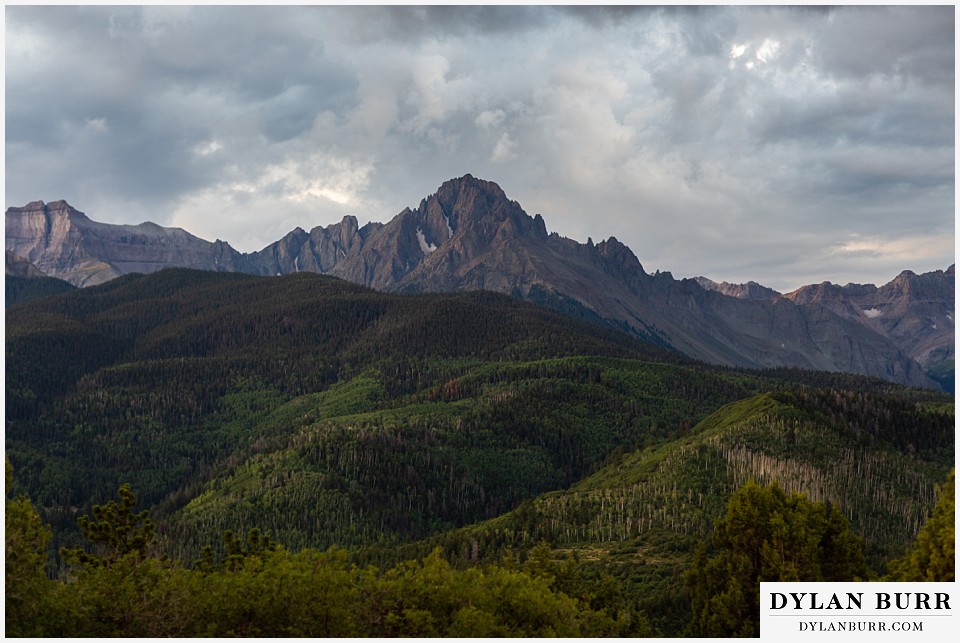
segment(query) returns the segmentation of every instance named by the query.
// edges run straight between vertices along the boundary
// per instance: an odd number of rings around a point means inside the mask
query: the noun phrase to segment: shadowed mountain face
[[[928,365],[953,361],[953,293],[943,289],[937,337],[915,338],[907,327],[894,333],[866,312],[855,316],[847,308],[800,296],[765,296],[762,287],[751,288],[749,297],[728,295],[690,279],[676,280],[669,273],[647,274],[632,251],[613,237],[596,244],[589,239],[585,245],[549,232],[541,215],[530,217],[495,184],[468,175],[445,182],[414,210],[406,208],[386,224],[370,223],[360,228],[355,217],[307,232],[298,228],[261,251],[242,255],[222,241],[207,243],[179,229],[167,229],[148,223],[137,226],[117,226],[95,223],[63,202],[44,205],[41,201],[7,211],[7,249],[32,261],[42,272],[81,285],[100,283],[121,274],[176,266],[267,275],[314,271],[386,291],[441,292],[481,289],[502,292],[554,307],[585,319],[599,319],[642,338],[712,363],[744,367],[795,367],[866,374],[916,386],[934,385],[912,355]],[[889,288],[889,292],[916,293],[920,287],[908,284]],[[882,301],[897,299],[892,293]]]
[[[806,286],[784,296],[799,304],[816,303],[843,317],[857,322],[889,338],[902,352],[916,361],[946,389],[953,390],[955,356],[954,351],[955,266],[951,265],[947,270],[921,274],[905,271],[883,286],[848,284],[842,287],[827,282]]]
[[[26,259],[18,256],[7,249],[5,257],[5,273],[7,277],[36,278],[45,277],[44,273]]]
[[[819,305],[848,320],[852,320],[886,337],[903,353],[918,363],[929,376],[951,393],[954,389],[954,352],[955,266],[951,265],[947,270],[939,270],[919,275],[907,270],[885,285],[879,287],[872,284],[849,284],[841,286],[826,282],[804,286],[785,295],[753,282],[745,284],[717,283],[699,276],[696,281],[705,288],[738,298],[775,302],[785,298],[799,305]]]

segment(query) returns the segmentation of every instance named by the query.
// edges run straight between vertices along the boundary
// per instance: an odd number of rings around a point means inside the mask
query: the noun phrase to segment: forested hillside
[[[72,529],[75,511],[113,493],[121,482],[130,482],[145,501],[169,511],[197,496],[208,481],[227,477],[251,456],[283,449],[305,424],[350,413],[389,411],[388,416],[402,417],[405,405],[426,416],[432,404],[442,411],[455,402],[460,379],[469,374],[462,386],[479,388],[482,369],[568,355],[603,356],[678,365],[691,362],[608,329],[572,321],[562,315],[491,293],[420,296],[385,295],[332,278],[309,274],[277,278],[171,270],[148,276],[127,276],[105,285],[10,307],[7,312],[6,379],[7,409],[7,448],[20,480],[53,520],[58,532]],[[552,472],[536,489],[514,492],[529,495],[549,484],[568,483],[617,444],[615,435],[609,433],[575,462],[551,464]],[[574,384],[596,374],[583,366],[566,370]],[[562,437],[553,436],[549,458],[558,457]],[[376,449],[390,449],[380,432]],[[495,369],[487,377],[494,382],[501,377]],[[489,412],[474,404],[473,414]],[[494,453],[507,447],[491,444]]]
[[[5,307],[21,302],[71,291],[76,287],[65,281],[50,277],[29,277],[7,274],[5,278]]]
[[[151,551],[191,569],[202,556],[228,556],[232,545],[224,534],[264,533],[292,554],[271,561],[292,572],[316,554],[294,555],[302,549],[348,548],[352,563],[387,570],[439,548],[451,575],[479,565],[517,571],[550,569],[551,591],[578,596],[583,609],[619,605],[608,617],[633,616],[603,631],[681,633],[692,615],[682,575],[734,492],[748,482],[770,483],[838,509],[863,541],[870,573],[877,575],[913,541],[936,502],[935,489],[953,465],[953,404],[950,396],[856,376],[796,370],[751,371],[707,366],[618,332],[496,294],[389,295],[316,274],[267,277],[168,269],[10,306],[6,314],[6,450],[16,476],[13,491],[26,493],[52,531],[45,564],[53,576],[65,573],[59,549],[84,542],[77,520],[129,482],[156,531]],[[568,622],[572,634],[589,629]]]
[[[875,576],[882,573],[888,560],[901,553],[929,516],[936,499],[936,484],[945,480],[953,462],[954,436],[952,405],[919,404],[906,398],[836,389],[795,389],[759,394],[728,405],[711,414],[681,438],[614,457],[611,463],[565,490],[547,493],[500,517],[399,549],[403,557],[420,555],[440,545],[453,560],[498,560],[506,550],[525,551],[545,542],[556,551],[571,554],[595,574],[608,573],[620,579],[628,595],[637,600],[658,627],[674,632],[690,619],[682,580],[696,545],[708,534],[734,492],[748,482],[775,483],[789,493],[801,493],[812,501],[837,507],[863,539],[866,559]]]

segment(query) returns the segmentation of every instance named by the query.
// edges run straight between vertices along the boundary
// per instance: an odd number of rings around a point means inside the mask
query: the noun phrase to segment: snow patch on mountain
[[[431,243],[428,243],[421,228],[418,227],[416,232],[420,248],[425,256],[437,250],[437,246]]]

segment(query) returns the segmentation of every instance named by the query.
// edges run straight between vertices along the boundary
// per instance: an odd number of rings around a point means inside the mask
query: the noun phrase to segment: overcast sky
[[[223,239],[241,251],[258,250],[294,228],[332,224],[347,214],[383,223],[465,172],[497,183],[531,215],[542,213],[548,229],[582,242],[615,236],[632,248],[647,271],[668,270],[677,278],[704,275],[718,281],[757,281],[782,291],[821,281],[886,283],[905,268],[920,272],[945,268],[954,261],[955,196],[954,7],[738,8],[448,7],[7,7],[5,12],[6,206],[64,199],[99,222],[176,225],[208,240]]]

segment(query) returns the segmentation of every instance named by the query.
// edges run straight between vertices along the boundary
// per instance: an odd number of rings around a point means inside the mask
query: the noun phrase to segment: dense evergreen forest
[[[5,306],[8,307],[14,304],[53,295],[71,291],[75,289],[73,285],[60,279],[49,277],[24,277],[7,274],[5,278]]]
[[[6,314],[6,451],[15,476],[8,481],[8,523],[26,525],[18,546],[33,550],[14,580],[38,583],[62,607],[62,631],[138,635],[674,635],[711,631],[696,619],[698,591],[717,580],[689,571],[723,547],[707,540],[742,488],[777,489],[807,523],[822,514],[849,531],[858,545],[842,547],[858,577],[876,577],[910,566],[901,560],[926,523],[954,461],[953,398],[858,376],[790,370],[750,371],[708,366],[599,325],[495,294],[388,295],[313,273],[270,278],[177,269],[120,278],[101,286],[34,298],[8,307]],[[175,632],[108,619],[109,587],[139,582],[157,587],[156,603],[180,604],[185,631]],[[354,592],[325,612],[286,613],[268,598],[288,582],[316,592],[343,582]],[[120,488],[120,507],[141,528],[142,546],[104,554],[103,509]],[[538,593],[539,615],[518,613],[525,593]],[[222,602],[218,617],[203,625],[198,616]],[[449,600],[423,590],[449,582]],[[10,623],[10,531],[8,527],[8,630]],[[800,511],[797,499],[826,509]]]

